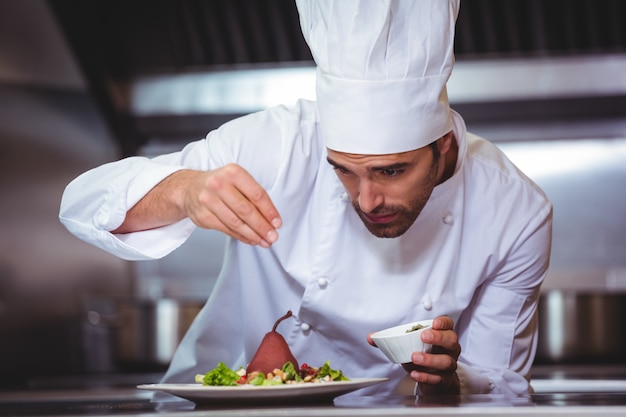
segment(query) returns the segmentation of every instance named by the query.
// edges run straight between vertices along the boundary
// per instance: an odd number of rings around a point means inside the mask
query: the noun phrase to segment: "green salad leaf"
[[[345,376],[341,370],[335,370],[330,367],[330,361],[327,361],[321,368],[313,368],[303,363],[302,369],[296,369],[291,362],[287,362],[282,366],[281,370],[285,375],[269,377],[261,372],[251,373],[247,375],[243,367],[237,372],[229,368],[221,361],[217,367],[203,375],[198,373],[195,377],[195,382],[205,385],[216,386],[235,386],[241,384],[248,384],[258,386],[280,385],[286,383],[303,383],[312,379],[310,382],[314,382],[326,377],[333,381],[349,381],[350,379]],[[246,377],[253,377],[247,380]]]
[[[267,379],[265,375],[261,372],[259,372],[254,379],[248,381],[248,384],[259,386],[281,385],[283,384],[282,380],[278,379]]]
[[[327,361],[319,368],[318,373],[318,377],[321,378],[326,376],[330,376],[333,381],[349,381],[349,378],[346,377],[341,370],[335,370],[330,367],[330,361]]]
[[[304,381],[298,371],[290,361],[287,361],[283,366],[281,370],[286,374],[286,380],[292,380],[298,382]]]
[[[235,386],[240,377],[237,373],[229,368],[222,362],[220,362],[217,367],[212,370],[204,375],[202,382],[204,385],[219,386]]]

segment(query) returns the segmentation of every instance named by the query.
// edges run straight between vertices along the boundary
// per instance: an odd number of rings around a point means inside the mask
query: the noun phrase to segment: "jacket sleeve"
[[[182,244],[193,231],[194,225],[188,219],[163,228],[122,235],[115,235],[109,232],[123,223],[127,211],[131,208],[150,190],[165,178],[183,167],[181,163],[181,156],[177,153],[154,160],[143,157],[132,157],[100,166],[84,173],[71,182],[66,188],[62,197],[59,218],[68,231],[83,240],[124,259],[131,260],[144,260],[161,258]],[[202,145],[194,143],[194,148]]]
[[[541,285],[548,271],[551,243],[552,217],[552,205],[546,200],[537,199],[538,203],[527,211],[526,220],[518,223],[517,236],[498,266],[476,291],[470,307],[461,316],[457,324],[462,331],[459,336],[463,351],[461,355],[459,376],[465,393],[494,393],[512,395],[526,394],[532,391],[530,384],[530,370],[535,356],[537,340],[537,306]]]
[[[147,260],[161,258],[179,247],[193,232],[195,225],[188,219],[162,228],[120,235],[109,233],[123,223],[127,211],[163,179],[180,169],[212,170],[232,162],[241,165],[265,188],[270,188],[276,178],[286,131],[293,135],[298,133],[300,108],[290,109],[281,106],[234,119],[208,134],[206,138],[186,145],[181,151],[152,158],[140,157],[131,157],[97,167],[79,176],[67,186],[61,201],[60,220],[72,234],[123,259],[132,260]]]

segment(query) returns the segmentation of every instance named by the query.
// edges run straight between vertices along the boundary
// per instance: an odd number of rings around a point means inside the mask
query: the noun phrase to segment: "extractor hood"
[[[132,154],[154,137],[173,142],[204,136],[211,129],[234,117],[263,106],[238,91],[234,102],[232,92],[246,87],[259,89],[270,77],[268,70],[290,70],[289,80],[298,88],[282,88],[286,93],[311,94],[312,58],[300,31],[294,0],[47,0],[79,62],[91,91],[107,119],[124,155]],[[502,68],[498,86],[477,91],[471,97],[452,104],[465,115],[467,123],[503,123],[528,118],[622,118],[626,104],[623,71],[626,51],[626,31],[623,26],[626,2],[619,0],[462,0],[457,26],[456,47],[457,69],[466,62],[471,70],[491,68],[489,77],[498,77],[492,68]],[[548,68],[552,82],[540,87],[547,93],[534,96],[489,97],[489,91],[509,91],[504,86],[532,85],[535,72],[516,71],[526,80],[512,79],[506,69],[527,68]],[[610,87],[616,73],[615,90],[589,94],[584,90],[573,88],[573,94],[560,94],[575,83],[554,75],[564,68],[590,72],[587,77],[604,77],[601,84]],[[136,102],[140,97],[152,99],[152,111],[149,104]],[[237,81],[225,74],[237,71],[241,77]],[[191,82],[195,79],[196,85],[205,87],[194,91]],[[582,57],[583,66],[577,64],[576,57]]]

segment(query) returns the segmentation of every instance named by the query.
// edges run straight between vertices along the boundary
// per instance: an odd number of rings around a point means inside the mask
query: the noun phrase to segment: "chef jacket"
[[[328,163],[319,128],[315,102],[302,100],[290,107],[279,106],[238,118],[209,133],[205,139],[188,144],[182,151],[153,158],[131,157],[87,171],[69,184],[62,199],[60,219],[74,235],[129,261],[161,258],[181,245],[196,227],[188,218],[167,227],[127,234],[110,234],[123,222],[126,212],[163,178],[182,168],[211,170],[233,162],[242,166],[266,189],[283,219],[280,237],[269,249],[248,245],[228,238],[222,270],[209,299],[182,340],[162,381],[192,384],[195,374],[208,372],[221,362],[234,369],[248,364],[265,333],[289,309],[295,316],[282,322],[278,327],[299,362],[319,367],[326,361],[349,377],[389,377],[388,382],[361,390],[360,394],[402,391],[408,379],[406,372],[365,341],[369,332],[404,323],[446,315],[453,318],[462,348],[458,372],[463,393],[529,393],[529,372],[535,354],[537,333],[536,307],[540,286],[548,268],[551,239],[552,205],[541,190],[509,161],[493,144],[467,132],[462,118],[454,112],[454,132],[460,150],[454,175],[436,187],[421,214],[406,233],[390,240],[372,236],[356,214],[348,194]]]

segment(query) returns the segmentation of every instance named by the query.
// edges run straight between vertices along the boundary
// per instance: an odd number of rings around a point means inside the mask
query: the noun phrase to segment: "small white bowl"
[[[411,357],[413,352],[429,352],[432,346],[431,344],[423,343],[421,339],[421,333],[432,325],[433,320],[424,320],[421,321],[403,324],[394,327],[379,331],[371,335],[373,341],[392,362],[400,364],[411,362]],[[429,326],[419,330],[406,332],[417,325]]]

